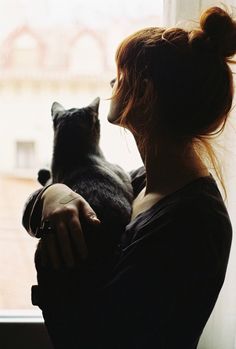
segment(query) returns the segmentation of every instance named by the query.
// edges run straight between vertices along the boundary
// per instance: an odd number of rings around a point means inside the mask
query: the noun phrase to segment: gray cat
[[[102,256],[100,248],[104,252],[104,256],[113,255],[113,250],[120,238],[121,233],[130,220],[131,208],[133,197],[131,182],[129,176],[120,166],[109,163],[104,157],[99,145],[100,135],[100,124],[98,116],[98,111],[100,99],[96,98],[89,106],[80,109],[74,108],[66,110],[57,102],[53,103],[51,110],[54,132],[54,141],[51,172],[51,183],[63,183],[84,197],[94,210],[101,221],[100,233],[94,236],[90,233],[91,227],[85,226],[85,233],[91,258]],[[38,178],[43,185],[49,183],[49,173],[45,170],[39,170]]]
[[[94,226],[83,221],[83,217],[80,217],[81,223],[89,253],[87,262],[81,262],[77,269],[55,271],[49,267],[42,267],[40,260],[40,242],[36,252],[35,261],[37,270],[38,286],[32,286],[32,300],[34,305],[39,305],[42,310],[47,328],[55,348],[78,348],[78,344],[84,348],[94,348],[93,344],[89,345],[88,336],[84,337],[87,327],[78,334],[71,319],[76,317],[77,311],[81,312],[81,306],[77,309],[76,300],[83,290],[83,285],[91,285],[91,289],[97,287],[110,269],[116,256],[116,248],[121,236],[130,220],[133,194],[130,176],[120,167],[110,163],[105,159],[99,145],[100,133],[100,123],[98,117],[98,111],[100,99],[96,98],[91,104],[84,108],[65,110],[59,103],[54,102],[51,110],[54,132],[54,142],[50,180],[50,171],[44,170],[39,171],[39,180],[44,185],[50,181],[54,183],[64,183],[84,197],[89,203],[96,213],[101,222],[100,226]]]

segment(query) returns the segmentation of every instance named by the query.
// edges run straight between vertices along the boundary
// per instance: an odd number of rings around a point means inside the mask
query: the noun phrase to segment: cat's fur
[[[85,231],[85,237],[89,245],[88,247],[92,254],[97,254],[99,247],[112,253],[114,247],[119,240],[121,233],[130,220],[132,199],[133,199],[131,182],[129,176],[120,166],[109,163],[104,157],[99,145],[100,135],[100,124],[98,116],[98,111],[100,99],[96,98],[88,107],[78,109],[74,108],[66,110],[57,102],[53,103],[51,111],[53,121],[54,135],[54,141],[52,163],[51,171],[52,175],[52,183],[64,183],[76,192],[83,196],[86,201],[91,205],[102,223],[99,234],[92,236],[88,225],[84,227]],[[48,172],[40,170],[39,175],[42,184],[48,183],[49,177]],[[44,181],[41,179],[44,174]]]
[[[74,324],[67,319],[76,316],[76,312],[72,312],[71,309],[77,309],[74,300],[79,295],[84,284],[90,284],[93,289],[104,276],[104,270],[109,270],[113,262],[114,252],[126,225],[130,222],[131,208],[133,196],[130,178],[119,166],[107,162],[103,155],[99,145],[100,133],[100,125],[98,117],[99,97],[87,107],[79,109],[73,108],[66,111],[59,103],[54,102],[52,106],[52,115],[54,131],[54,144],[51,170],[52,174],[51,183],[64,183],[84,197],[94,210],[101,221],[100,225],[95,227],[80,218],[89,253],[88,261],[84,263],[77,269],[71,270],[53,271],[48,268],[42,268],[40,264],[40,243],[37,250],[35,260],[38,276],[39,289],[33,289],[37,296],[33,295],[36,304],[41,307],[49,333],[56,348],[77,348],[80,344],[84,349],[89,342],[87,337],[84,343],[81,336],[86,332],[87,327],[78,335],[73,328]],[[43,171],[39,176],[42,184],[48,183],[49,173]],[[57,326],[58,319],[66,322]],[[63,331],[58,329],[63,327]]]

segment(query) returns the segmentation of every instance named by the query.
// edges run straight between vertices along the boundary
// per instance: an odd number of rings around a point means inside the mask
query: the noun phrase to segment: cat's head
[[[100,98],[98,97],[91,103],[86,107],[82,108],[74,108],[66,110],[62,105],[57,102],[52,103],[51,113],[53,122],[54,134],[54,145],[59,146],[65,151],[71,147],[79,147],[88,150],[94,146],[98,146],[100,135],[100,123],[98,117],[98,113]]]

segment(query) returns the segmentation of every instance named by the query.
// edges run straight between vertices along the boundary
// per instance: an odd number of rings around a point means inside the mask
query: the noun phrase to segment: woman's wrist
[[[38,228],[40,224],[41,220],[42,212],[42,199],[41,201],[42,196],[47,189],[51,186],[51,184],[47,186],[46,186],[37,193],[37,196],[35,196],[33,204],[29,213],[28,212],[28,217],[30,217],[26,220],[28,221],[27,228],[25,223],[24,225],[29,234],[33,236],[38,237]],[[25,211],[23,219],[23,221],[25,216],[27,218],[27,215]]]
[[[57,201],[64,196],[69,194],[74,193],[69,187],[64,184],[60,183],[56,183],[47,187],[44,191],[41,196],[41,200],[42,204],[45,200],[49,201],[50,200],[55,201],[55,200]]]
[[[71,192],[73,193],[70,188],[63,184],[51,184],[46,186],[39,191],[33,200],[34,200],[33,204],[30,209],[29,213],[27,213],[25,208],[24,218],[23,216],[24,226],[29,234],[35,237],[40,238],[40,229],[43,213],[44,201],[50,202],[54,202],[58,197],[62,197]],[[28,214],[28,219],[27,217]]]

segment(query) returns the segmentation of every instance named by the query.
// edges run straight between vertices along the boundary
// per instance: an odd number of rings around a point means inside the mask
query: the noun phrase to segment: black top
[[[211,313],[223,283],[227,266],[232,236],[232,228],[227,211],[215,181],[211,175],[196,179],[182,188],[162,199],[145,212],[141,213],[127,226],[117,251],[116,261],[108,278],[98,289],[91,289],[84,293],[83,305],[86,309],[91,334],[107,340],[107,347],[121,349],[180,349],[195,349],[203,329]],[[145,186],[145,173],[143,168],[132,173],[135,195]],[[26,207],[23,222],[28,231],[31,224],[29,220],[34,218],[32,208],[37,200],[37,194],[30,199]]]

